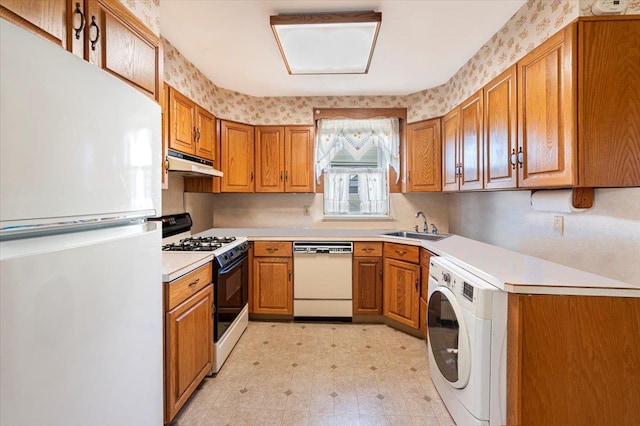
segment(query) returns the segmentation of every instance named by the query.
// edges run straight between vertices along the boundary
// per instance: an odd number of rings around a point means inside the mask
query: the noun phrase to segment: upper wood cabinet
[[[450,191],[483,189],[483,90],[481,89],[466,100],[462,104],[445,116],[443,122],[444,128],[443,150],[444,154],[443,167],[443,191]]]
[[[640,49],[638,45],[640,38],[640,15],[626,15],[594,18],[581,18],[578,24],[578,142],[579,185],[590,187],[607,187],[640,186]]]
[[[406,166],[405,171],[406,192],[440,191],[442,187],[441,178],[442,169],[441,166],[441,124],[440,119],[433,119],[407,125],[406,151],[405,162]]]
[[[255,167],[256,180],[255,189],[256,192],[284,192],[285,187],[284,176],[285,169],[284,140],[284,126],[257,126],[255,129],[255,154],[256,158]]]
[[[517,131],[516,65],[514,65],[488,83],[484,88],[484,189],[516,188],[517,184],[517,141],[516,137]]]
[[[459,148],[460,108],[457,107],[444,116],[442,120],[442,154],[443,158],[442,163],[442,191],[457,191],[459,187],[458,170],[459,172]]]
[[[314,192],[314,126],[285,126],[285,192],[295,192],[299,193],[308,192]]]
[[[572,186],[576,184],[576,131],[575,108],[576,82],[574,77],[576,28],[573,24],[550,38],[527,55],[518,62],[518,155],[519,187],[543,187]]]
[[[170,89],[168,85],[164,82],[160,100],[161,100],[162,130],[162,166],[161,175],[162,189],[168,189],[168,178],[169,168],[167,152],[168,148],[169,132],[169,93]]]
[[[78,32],[79,37],[75,39],[74,22],[75,9],[74,2],[66,0],[33,1],[19,0],[0,0],[0,16],[25,28],[49,40],[67,50],[72,51],[72,43],[77,40],[79,56],[83,56],[82,44],[83,46],[82,28]],[[81,1],[78,6],[78,13],[84,13],[84,5]],[[80,28],[80,19],[78,14],[77,27]]]
[[[168,148],[174,150],[213,161],[215,157],[216,125],[214,116],[187,97],[172,87],[169,87],[169,94],[168,111],[169,119],[169,135]]]
[[[254,127],[249,125],[222,120],[221,123],[221,139],[220,143],[221,157],[220,166],[223,173],[221,188],[222,192],[254,192],[255,185],[254,178]]]
[[[255,165],[256,179],[255,192],[313,192],[314,188],[313,177],[313,159],[314,131],[313,126],[257,126],[255,130]]]
[[[483,189],[483,144],[484,134],[483,115],[483,90],[481,89],[461,104],[460,109],[460,152],[459,162],[461,166],[459,172],[460,186],[460,190],[466,190]]]
[[[162,54],[160,38],[139,21],[119,0],[0,0],[0,16],[9,20],[51,41],[96,65],[123,80],[137,89],[159,102],[162,89]]]

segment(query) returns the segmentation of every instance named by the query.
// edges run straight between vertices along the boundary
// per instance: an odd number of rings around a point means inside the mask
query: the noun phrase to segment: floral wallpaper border
[[[194,100],[219,118],[259,125],[280,124],[309,124],[313,122],[313,108],[347,108],[351,107],[370,108],[388,108],[407,107],[409,123],[444,115],[450,110],[549,37],[580,16],[591,16],[591,5],[597,0],[530,0],[521,7],[508,22],[487,41],[472,58],[456,72],[446,84],[404,96],[347,96],[255,97],[218,87],[212,82],[173,46],[169,40],[164,39],[164,78],[166,82]],[[160,22],[159,9],[159,0],[120,0],[155,32],[159,33]],[[640,14],[640,0],[631,0],[626,14]]]

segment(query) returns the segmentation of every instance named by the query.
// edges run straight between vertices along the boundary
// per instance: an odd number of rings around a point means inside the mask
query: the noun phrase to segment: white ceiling
[[[167,39],[217,86],[254,96],[327,96],[350,95],[405,95],[443,84],[453,76],[527,0],[327,0],[323,1],[311,0],[160,0],[161,34]],[[281,13],[300,13],[355,11],[370,10],[382,13],[382,22],[369,73],[365,75],[289,75],[286,69],[269,24],[269,16]]]

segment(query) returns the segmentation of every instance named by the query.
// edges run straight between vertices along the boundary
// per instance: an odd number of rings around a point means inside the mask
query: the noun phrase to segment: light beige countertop
[[[396,230],[384,229],[328,229],[306,228],[213,228],[197,235],[202,236],[245,236],[251,241],[263,240],[284,241],[324,240],[377,241],[393,242],[421,246],[438,255],[444,257],[502,290],[515,293],[536,294],[592,295],[635,297],[640,297],[640,284],[633,285],[594,274],[470,239],[455,235],[433,242],[381,235]]]
[[[212,261],[214,256],[212,252],[162,252],[162,274],[163,282],[168,282],[188,273],[205,264]]]

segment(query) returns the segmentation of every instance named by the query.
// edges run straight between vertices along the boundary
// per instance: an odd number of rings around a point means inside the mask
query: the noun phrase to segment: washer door
[[[427,322],[429,339],[431,350],[439,370],[446,380],[453,386],[457,388],[463,388],[467,385],[470,374],[471,359],[469,337],[462,310],[453,293],[446,287],[439,286],[435,288],[430,296],[428,304],[428,317]]]

